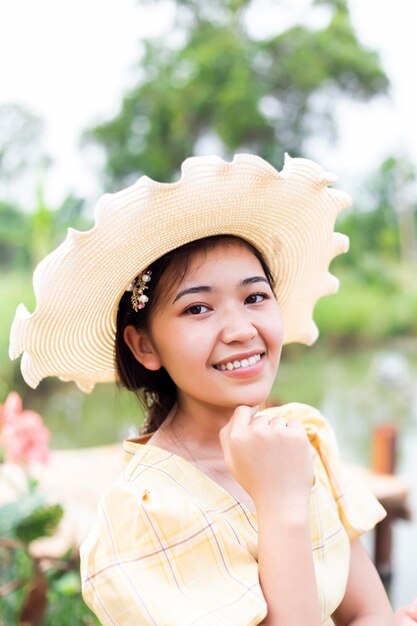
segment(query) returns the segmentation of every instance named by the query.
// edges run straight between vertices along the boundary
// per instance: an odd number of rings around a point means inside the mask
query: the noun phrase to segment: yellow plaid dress
[[[182,457],[146,443],[148,436],[125,442],[126,466],[122,475],[100,499],[98,519],[80,548],[83,595],[86,602],[104,625],[140,626],[253,626],[261,623],[268,610],[259,582],[257,558],[257,517],[231,494]],[[282,415],[286,421],[298,420],[303,423],[312,446],[315,479],[310,496],[310,535],[323,624],[329,626],[333,623],[331,616],[344,597],[349,567],[350,541],[372,528],[386,515],[386,511],[367,488],[341,462],[333,430],[317,410],[307,405],[294,403],[266,410],[272,415]]]

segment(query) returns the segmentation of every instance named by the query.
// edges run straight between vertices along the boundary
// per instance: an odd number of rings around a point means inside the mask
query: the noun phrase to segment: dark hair
[[[128,325],[132,325],[137,329],[143,329],[149,332],[149,323],[152,313],[159,305],[161,292],[160,287],[161,279],[167,275],[172,280],[170,289],[174,289],[184,277],[194,255],[200,252],[207,252],[222,243],[239,244],[250,250],[259,261],[271,288],[274,289],[274,279],[266,261],[259,251],[246,241],[238,237],[230,235],[217,235],[196,240],[175,249],[159,258],[146,269],[152,270],[152,279],[147,292],[149,296],[149,301],[143,309],[135,312],[130,302],[131,292],[125,292],[120,300],[117,317],[116,340],[116,366],[119,384],[136,393],[148,413],[147,418],[140,433],[145,434],[155,432],[163,422],[177,400],[177,390],[173,381],[164,367],[156,371],[148,370],[140,363],[136,359],[124,340],[124,330]]]

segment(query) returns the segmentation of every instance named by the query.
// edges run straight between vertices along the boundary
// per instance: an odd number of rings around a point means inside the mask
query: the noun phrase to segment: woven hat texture
[[[350,196],[329,186],[337,179],[311,160],[286,157],[283,170],[279,172],[260,157],[240,153],[229,163],[217,157],[192,157],[183,162],[181,180],[173,183],[158,183],[143,175],[134,185],[119,192],[102,196],[95,209],[95,226],[84,233],[69,228],[65,241],[42,261],[35,270],[33,282],[37,305],[32,315],[22,303],[17,308],[11,331],[9,355],[13,360],[23,353],[21,365],[23,377],[34,388],[45,376],[57,376],[64,381],[75,381],[83,391],[90,392],[96,383],[115,381],[115,333],[118,302],[131,281],[160,256],[188,242],[212,235],[229,234],[244,238],[264,255],[276,280],[276,293],[283,320],[284,342],[313,343],[319,334],[312,317],[315,304],[320,297],[337,291],[338,281],[328,270],[331,259],[348,249],[348,237],[333,231],[338,212],[351,204]]]

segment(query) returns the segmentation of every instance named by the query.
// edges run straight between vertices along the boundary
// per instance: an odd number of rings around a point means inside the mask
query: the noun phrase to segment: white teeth
[[[231,371],[235,369],[247,367],[256,363],[261,359],[261,354],[257,354],[252,356],[245,359],[232,361],[215,366],[218,369],[224,371],[226,370]]]

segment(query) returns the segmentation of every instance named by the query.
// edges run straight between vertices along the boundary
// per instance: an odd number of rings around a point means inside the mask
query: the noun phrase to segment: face
[[[140,355],[136,357],[150,370],[164,366],[178,388],[178,402],[180,407],[199,405],[207,408],[232,410],[239,405],[257,406],[268,397],[278,367],[282,344],[282,324],[278,305],[258,259],[245,246],[228,242],[207,251],[195,254],[183,279],[170,294],[167,284],[165,291],[162,277],[158,305],[151,315],[149,334],[142,341]]]

